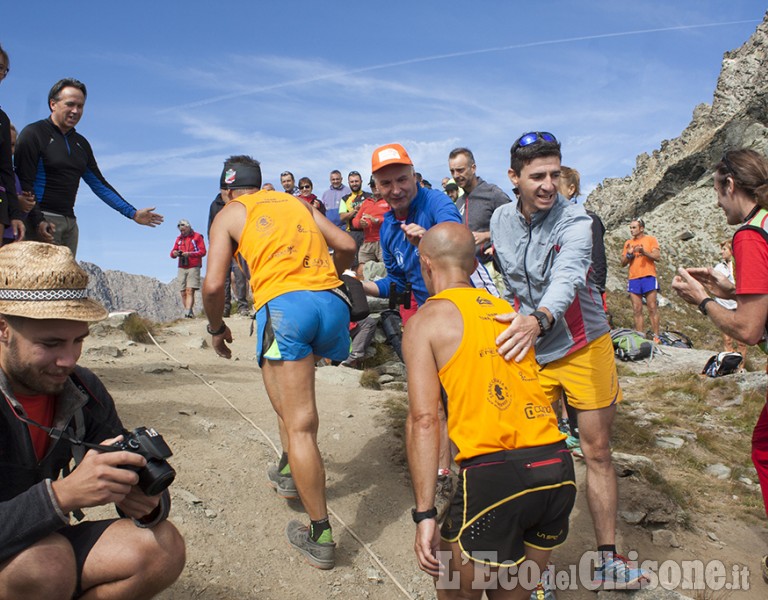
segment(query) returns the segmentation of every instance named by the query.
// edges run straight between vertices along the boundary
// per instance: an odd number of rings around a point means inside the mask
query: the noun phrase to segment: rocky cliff
[[[592,192],[586,202],[587,206],[601,216],[609,232],[606,238],[607,251],[618,257],[621,243],[629,237],[627,226],[631,219],[640,216],[644,218],[647,232],[659,239],[662,250],[662,274],[668,274],[678,265],[702,265],[716,262],[719,258],[717,245],[720,240],[730,238],[734,230],[727,226],[722,212],[717,206],[712,184],[712,169],[726,149],[748,147],[765,153],[768,148],[768,14],[748,41],[741,47],[725,54],[711,105],[703,103],[694,109],[691,124],[675,139],[662,141],[659,148],[649,155],[645,153],[638,156],[633,173],[623,178],[607,179]],[[618,265],[618,258],[609,267],[609,289],[623,289],[626,274]]]
[[[88,292],[91,297],[100,302],[111,312],[131,310],[152,321],[159,322],[168,322],[179,318],[183,312],[178,285],[176,279],[167,285],[156,279],[141,275],[129,274],[119,271],[104,271],[94,263],[80,262],[81,267],[89,274]]]

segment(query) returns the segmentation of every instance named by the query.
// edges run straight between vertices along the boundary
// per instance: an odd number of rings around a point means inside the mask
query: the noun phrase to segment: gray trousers
[[[230,269],[234,276],[234,290],[232,289],[231,278],[227,277],[225,284],[225,315],[231,311],[233,290],[235,300],[237,304],[237,312],[242,313],[252,313],[252,307],[249,301],[249,287],[250,275],[248,266],[244,258],[239,253],[232,260]]]

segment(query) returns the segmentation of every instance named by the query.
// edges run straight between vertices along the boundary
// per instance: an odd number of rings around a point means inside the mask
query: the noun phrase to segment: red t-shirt
[[[380,236],[379,231],[383,222],[384,215],[391,209],[386,201],[381,199],[367,198],[361,205],[356,216],[352,220],[352,226],[359,229],[363,229],[364,233],[364,242],[375,242],[380,240]],[[378,221],[376,222],[370,221],[370,225],[364,228],[359,220],[366,214]]]
[[[29,396],[16,394],[16,398],[22,406],[29,419],[47,427],[51,426],[53,422],[55,411],[55,396],[51,395],[37,395]],[[40,460],[44,457],[48,449],[50,438],[46,432],[39,428],[32,425],[28,425],[30,435],[37,459]]]
[[[742,294],[768,294],[768,244],[759,232],[751,230],[743,230],[736,233],[733,240],[734,274],[737,295]]]

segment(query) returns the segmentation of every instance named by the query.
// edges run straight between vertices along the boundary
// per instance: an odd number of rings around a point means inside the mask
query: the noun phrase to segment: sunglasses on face
[[[300,189],[311,189],[312,186],[308,185],[302,185],[301,184]]]
[[[513,154],[520,148],[528,146],[538,142],[539,141],[552,142],[557,143],[556,137],[552,134],[548,132],[529,132],[520,137],[512,146],[511,153]]]

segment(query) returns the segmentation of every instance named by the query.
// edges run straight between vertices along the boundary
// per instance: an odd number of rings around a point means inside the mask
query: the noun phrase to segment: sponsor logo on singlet
[[[511,405],[511,399],[509,390],[504,382],[495,378],[490,381],[488,388],[487,400],[500,410],[505,410]]]

